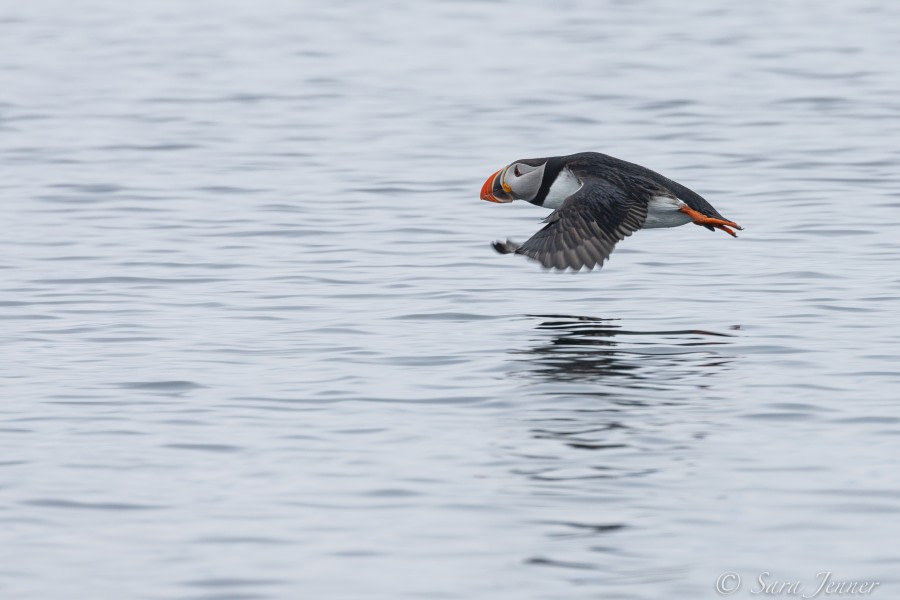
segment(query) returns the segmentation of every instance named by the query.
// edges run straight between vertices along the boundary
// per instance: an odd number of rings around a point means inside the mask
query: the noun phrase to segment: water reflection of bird
[[[615,451],[615,462],[589,463],[579,468],[571,460],[559,461],[556,454],[545,455],[546,461],[535,456],[527,475],[537,481],[563,481],[642,476],[656,469],[657,465],[649,466],[643,460],[630,464],[622,461],[635,442],[635,433],[651,431],[657,442],[672,435],[672,451],[685,444],[682,418],[673,433],[668,430],[668,412],[659,407],[690,402],[697,389],[708,386],[706,378],[720,373],[734,358],[723,350],[734,334],[697,329],[641,330],[625,327],[620,320],[580,316],[552,315],[527,315],[532,319],[539,319],[535,329],[539,340],[531,348],[516,351],[526,359],[516,363],[517,377],[524,375],[545,384],[533,390],[541,406],[529,418],[532,436],[537,439],[560,441],[568,450]]]
[[[535,329],[539,332],[552,334],[548,337],[544,334],[536,346],[520,352],[536,359],[528,361],[528,371],[544,379],[560,381],[605,379],[626,387],[644,387],[669,384],[690,375],[708,373],[709,369],[727,364],[731,359],[718,353],[716,348],[728,343],[729,334],[696,329],[641,331],[623,327],[617,320],[580,316],[548,315],[530,315],[542,319]]]
[[[535,322],[534,341],[515,360],[516,377],[527,380],[528,402],[515,408],[528,433],[516,449],[515,475],[525,478],[537,501],[548,497],[574,499],[562,519],[556,516],[536,524],[540,532],[552,539],[554,553],[529,556],[526,564],[588,570],[607,568],[610,552],[618,552],[620,532],[642,523],[643,512],[634,509],[645,501],[648,490],[660,489],[675,476],[680,478],[709,426],[702,411],[682,410],[685,403],[698,404],[698,395],[690,393],[707,384],[697,377],[719,373],[731,359],[723,345],[731,342],[730,334],[697,329],[646,330],[633,328],[620,320],[568,315],[527,315]],[[585,560],[567,560],[581,550]]]
[[[735,237],[734,229],[742,229],[739,225],[725,218],[701,196],[688,188],[647,168],[599,153],[587,152],[567,156],[519,160],[492,174],[485,182],[481,191],[481,199],[501,203],[523,200],[539,206],[555,209],[544,221],[548,224],[523,244],[507,241],[494,243],[494,248],[502,254],[513,253],[522,254],[540,262],[547,268],[578,270],[602,265],[618,242],[639,229],[676,227],[692,222],[712,230],[718,228]]]

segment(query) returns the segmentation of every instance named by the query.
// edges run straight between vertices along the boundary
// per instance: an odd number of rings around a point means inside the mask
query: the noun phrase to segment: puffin
[[[602,267],[616,244],[639,229],[666,228],[692,223],[714,230],[719,229],[734,237],[742,227],[722,216],[709,202],[692,190],[645,167],[596,152],[585,152],[564,156],[517,160],[489,176],[481,188],[481,200],[500,203],[522,200],[554,211],[542,221],[547,224],[523,244],[510,241],[493,243],[494,250],[502,254],[520,254],[540,262],[544,268],[563,270]]]

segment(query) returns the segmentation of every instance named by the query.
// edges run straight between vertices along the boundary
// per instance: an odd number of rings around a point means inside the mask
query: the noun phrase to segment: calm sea
[[[595,599],[715,598],[716,579],[730,570],[744,579],[735,597],[751,597],[760,573],[814,592],[817,572],[831,571],[836,579],[880,582],[872,597],[900,598],[900,143],[900,4],[892,2],[372,2],[36,1],[0,5],[0,531],[0,597],[14,599]],[[738,240],[693,226],[640,232],[622,242],[602,271],[560,274],[490,249],[494,239],[525,240],[547,212],[529,204],[495,205],[477,199],[484,178],[514,159],[596,150],[648,166],[692,188],[745,228]]]

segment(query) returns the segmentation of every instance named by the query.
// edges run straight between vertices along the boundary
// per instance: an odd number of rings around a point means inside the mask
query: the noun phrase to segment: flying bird
[[[488,177],[481,189],[481,199],[498,203],[522,200],[554,210],[544,221],[546,225],[522,245],[511,241],[492,243],[500,254],[521,254],[538,261],[546,268],[581,270],[582,266],[590,269],[601,266],[611,253],[616,243],[640,229],[676,227],[691,222],[711,230],[719,229],[734,237],[742,227],[724,217],[699,194],[647,168],[600,153],[586,152],[566,156],[517,160]]]

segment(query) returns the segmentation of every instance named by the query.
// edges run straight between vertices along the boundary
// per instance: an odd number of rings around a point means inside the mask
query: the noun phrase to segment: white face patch
[[[515,199],[524,200],[531,200],[536,196],[542,183],[545,164],[535,167],[521,163],[515,163],[507,168],[504,174],[504,183],[508,186],[510,191]]]
[[[558,208],[563,202],[567,198],[579,190],[582,185],[578,178],[574,175],[565,167],[559,173],[549,189],[543,204],[544,207],[554,209]]]

